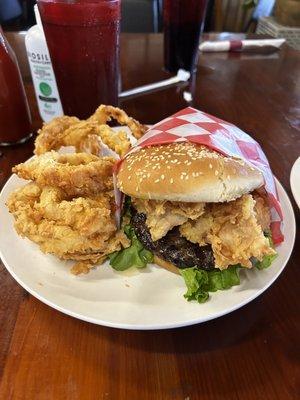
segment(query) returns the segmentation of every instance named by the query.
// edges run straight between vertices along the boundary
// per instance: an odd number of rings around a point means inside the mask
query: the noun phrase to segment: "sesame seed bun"
[[[261,173],[241,160],[224,156],[203,146],[185,142],[147,147],[139,150],[128,155],[122,163],[117,176],[117,185],[122,192],[130,196],[144,199],[165,200],[187,202],[218,202],[231,201],[263,185],[264,180]]]

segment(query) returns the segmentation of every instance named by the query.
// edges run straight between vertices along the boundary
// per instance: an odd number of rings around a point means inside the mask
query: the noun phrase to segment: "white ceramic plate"
[[[295,162],[292,168],[290,178],[290,183],[292,192],[296,202],[299,208],[300,208],[300,156]]]
[[[53,256],[43,254],[35,244],[18,236],[13,227],[13,218],[9,213],[5,205],[6,200],[10,192],[26,182],[13,175],[5,185],[0,196],[0,217],[1,221],[0,238],[0,254],[5,266],[18,283],[34,296],[51,307],[74,317],[97,324],[113,327],[129,329],[142,329],[146,330],[172,328],[195,324],[216,318],[240,308],[255,298],[263,292],[273,283],[283,270],[291,254],[295,237],[295,220],[292,207],[285,191],[279,181],[277,184],[285,221],[284,228],[285,242],[278,247],[279,256],[269,269],[260,271],[254,269],[241,272],[241,284],[226,291],[220,291],[212,294],[209,301],[203,304],[188,302],[183,298],[186,288],[182,278],[154,265],[149,266],[143,270],[133,270],[129,272],[121,273],[115,272],[107,263],[92,270],[89,274],[82,276],[74,276],[69,271],[70,263],[61,261]]]

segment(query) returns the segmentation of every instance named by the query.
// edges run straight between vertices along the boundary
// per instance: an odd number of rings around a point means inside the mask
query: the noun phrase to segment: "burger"
[[[244,160],[225,156],[207,147],[187,142],[180,142],[143,148],[127,155],[120,165],[117,175],[117,186],[127,197],[123,226],[134,247],[139,246],[133,258],[138,259],[140,264],[150,260],[172,272],[182,274],[188,286],[187,298],[205,302],[208,296],[208,291],[227,288],[239,283],[238,271],[242,268],[264,268],[270,265],[276,254],[272,244],[270,232],[270,213],[265,192],[263,188],[264,180],[262,173],[248,164]],[[132,247],[118,254],[114,254],[111,259],[111,264],[124,263],[124,256],[128,262],[134,252]]]

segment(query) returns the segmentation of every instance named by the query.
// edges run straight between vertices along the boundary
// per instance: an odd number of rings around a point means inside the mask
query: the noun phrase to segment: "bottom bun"
[[[154,262],[158,265],[173,273],[180,274],[179,270],[175,265],[160,258],[156,256],[154,256]]]

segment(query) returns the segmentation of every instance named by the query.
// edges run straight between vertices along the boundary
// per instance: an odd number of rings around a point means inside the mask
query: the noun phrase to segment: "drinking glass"
[[[121,0],[38,0],[37,2],[42,21],[48,47],[56,78],[64,112],[67,115],[75,115],[81,119],[85,119],[92,114],[100,103],[117,105],[118,101],[120,19],[120,6]]]
[[[203,25],[206,11],[207,0],[164,0],[163,16],[164,24],[164,52],[165,68],[171,72],[176,72],[180,69],[184,69],[192,73],[196,67],[198,55],[198,50],[200,35],[203,29]]]

